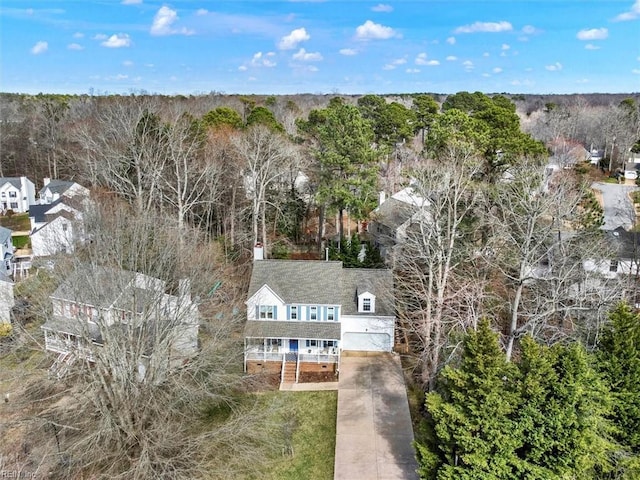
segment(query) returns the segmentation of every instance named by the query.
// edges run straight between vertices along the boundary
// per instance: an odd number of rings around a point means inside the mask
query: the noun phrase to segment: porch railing
[[[298,353],[298,362],[319,363],[337,363],[339,358],[339,354],[327,353],[319,353]],[[273,361],[282,362],[288,352],[280,352],[276,353],[272,352],[248,351],[244,353],[246,360],[255,361]]]

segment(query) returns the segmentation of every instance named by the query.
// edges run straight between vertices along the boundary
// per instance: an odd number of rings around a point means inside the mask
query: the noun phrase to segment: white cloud
[[[105,34],[100,34],[102,33],[98,34],[97,34],[92,37],[92,39],[100,41],[103,40],[105,40],[109,37]]]
[[[457,57],[452,55],[448,56],[446,58],[447,61],[456,61],[457,59]]]
[[[375,6],[370,9],[375,12],[380,12],[389,13],[393,11],[393,7],[391,5],[383,4],[379,4]]]
[[[411,74],[415,74],[420,73],[420,69],[410,68],[409,68],[405,70],[407,74],[408,73]]]
[[[484,52],[482,56],[485,57],[485,58],[490,56],[489,52]]]
[[[353,56],[357,54],[358,53],[357,50],[349,48],[345,48],[338,51],[342,55],[349,56]]]
[[[511,48],[510,45],[503,43],[501,46],[501,50],[505,51],[510,49]]]
[[[80,39],[80,38],[84,38],[85,34],[81,32],[77,32],[73,34],[73,38]]]
[[[317,72],[318,70],[318,68],[314,65],[309,65],[308,67],[307,65],[307,70],[311,72]]]
[[[532,35],[536,33],[537,33],[537,29],[534,26],[530,25],[525,25],[522,29],[522,33],[526,34],[527,35]]]
[[[388,39],[397,35],[393,28],[377,24],[369,20],[367,20],[364,24],[357,27],[356,30],[356,38],[363,40],[377,39],[380,40]]]
[[[304,48],[300,48],[300,50],[291,57],[295,60],[304,61],[319,61],[323,60],[323,56],[318,52],[307,52]]]
[[[289,50],[297,48],[298,44],[304,41],[307,41],[311,38],[304,27],[291,31],[289,35],[282,37],[278,45],[279,49],[284,50]]]
[[[82,50],[85,48],[83,46],[77,43],[72,43],[67,46],[67,47],[69,50],[73,50],[78,51]]]
[[[173,28],[172,26],[179,18],[176,11],[166,6],[162,6],[155,15],[150,29],[150,33],[157,36],[177,34],[190,35],[194,33],[193,30],[185,29],[187,28],[177,29]]]
[[[197,10],[196,13],[197,16],[203,16],[208,14],[209,13],[208,10],[204,9],[205,8],[201,8]]]
[[[264,55],[263,52],[258,52],[252,57],[251,64],[254,66],[262,66],[270,68],[274,67],[278,64],[270,59],[275,56],[275,52],[268,52]]]
[[[423,52],[418,54],[414,61],[415,65],[430,66],[436,66],[441,64],[438,60],[428,60],[427,58],[427,54]]]
[[[559,71],[563,68],[561,63],[557,62],[553,63],[555,64],[547,65],[546,64],[545,69],[549,71]]]
[[[595,28],[593,29],[584,29],[579,31],[576,36],[580,40],[602,40],[608,37],[608,28]]]
[[[238,70],[242,71],[246,71],[248,68],[244,65],[242,65],[238,67]]]
[[[629,11],[624,12],[615,17],[614,20],[619,21],[627,21],[636,19],[640,17],[640,0],[636,0]]]
[[[390,70],[394,69],[398,66],[405,64],[407,62],[406,58],[399,58],[392,61],[392,62],[385,65],[384,65],[383,69],[386,70]]]
[[[482,77],[486,77],[485,78],[492,76],[488,73],[484,73],[483,72]]]
[[[456,43],[456,38],[452,36],[446,39],[446,41],[448,44],[453,45]]]
[[[48,49],[48,42],[44,41],[38,41],[31,49],[31,53],[35,55],[41,54],[47,51]]]
[[[106,40],[100,43],[103,46],[109,48],[114,48],[129,47],[131,43],[130,38],[128,34],[114,34]]]
[[[501,21],[499,22],[476,22],[472,24],[468,25],[461,26],[455,29],[454,33],[470,33],[485,32],[494,33],[499,32],[510,31],[513,29],[512,24],[506,21]]]
[[[468,60],[467,60],[462,63],[462,64],[464,67],[465,71],[469,72],[473,70],[474,69],[474,65],[472,61]]]
[[[590,43],[587,43],[584,48],[588,50],[596,50],[600,49],[600,46],[595,45]]]
[[[134,65],[134,62],[130,60],[126,60],[122,62],[122,64],[123,66],[130,67]]]
[[[634,74],[640,75],[640,69],[633,69],[630,71]]]
[[[426,65],[427,61],[427,54],[423,52],[417,55],[414,61],[415,64],[420,65]]]
[[[121,4],[126,5],[140,4],[144,1],[142,0],[122,0]]]
[[[499,67],[496,67],[492,69],[492,72],[498,74],[496,73],[500,73],[504,70],[503,69]]]

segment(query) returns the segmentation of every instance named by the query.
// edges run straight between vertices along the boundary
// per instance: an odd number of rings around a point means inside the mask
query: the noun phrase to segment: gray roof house
[[[30,205],[35,203],[35,186],[26,176],[20,177],[0,177],[0,210],[4,211],[11,210],[17,213],[23,213],[28,211]]]
[[[379,205],[371,214],[367,229],[372,241],[379,249],[384,259],[389,262],[395,246],[402,243],[406,238],[407,230],[416,216],[424,214],[423,210],[429,206],[429,201],[420,196],[413,187],[409,186],[391,196],[388,200],[381,194]]]
[[[393,281],[391,271],[386,269],[344,269],[341,262],[331,261],[255,260],[248,292],[247,307],[247,320],[244,332],[245,344],[245,370],[251,373],[265,369],[280,374],[282,382],[301,382],[306,373],[337,372],[342,351],[391,352],[394,342],[395,315],[393,299]]]
[[[197,306],[191,299],[186,280],[181,282],[176,294],[168,291],[166,282],[150,276],[134,272],[92,265],[85,265],[78,268],[62,282],[51,296],[52,314],[42,326],[45,334],[45,349],[59,354],[51,370],[59,376],[67,370],[69,365],[79,359],[93,362],[99,349],[110,342],[129,348],[137,348],[142,359],[151,357],[155,348],[160,348],[169,355],[169,360],[179,362],[194,355],[197,351],[197,341],[199,320]],[[139,340],[129,345],[126,339],[132,335]],[[139,371],[145,371],[145,366],[141,363]]]
[[[44,187],[38,192],[39,202],[41,204],[50,204],[61,198],[62,196],[71,197],[78,195],[86,198],[89,194],[88,189],[75,182],[56,179],[43,178]]]

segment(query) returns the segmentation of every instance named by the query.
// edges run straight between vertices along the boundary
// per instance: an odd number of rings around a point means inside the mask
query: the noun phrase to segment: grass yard
[[[13,244],[16,249],[20,249],[24,248],[28,246],[30,242],[30,237],[27,235],[20,235],[18,236],[12,236],[12,240]]]
[[[14,231],[30,231],[30,224],[29,217],[28,213],[22,213],[20,214],[15,214],[10,216],[6,215],[4,216],[0,216],[0,226],[6,227]]]
[[[273,394],[280,396],[284,404],[283,409],[292,426],[291,431],[290,450],[283,452],[282,456],[274,460],[265,473],[264,478],[275,480],[332,480],[334,476],[334,464],[336,429],[337,401],[337,391],[320,391],[318,392],[279,392]]]

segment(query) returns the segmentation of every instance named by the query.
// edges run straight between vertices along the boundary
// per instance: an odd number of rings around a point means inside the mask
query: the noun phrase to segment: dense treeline
[[[262,243],[267,257],[287,258],[294,247],[322,251],[350,266],[378,267],[383,262],[362,224],[373,216],[380,190],[392,193],[408,185],[421,203],[388,260],[394,271],[399,329],[408,349],[405,365],[415,386],[426,395],[424,431],[418,437],[421,474],[426,478],[615,478],[633,471],[637,446],[637,414],[637,340],[638,318],[624,306],[609,314],[619,302],[634,299],[637,288],[635,276],[608,276],[584,264],[607,265],[617,254],[599,229],[603,213],[589,186],[598,169],[568,156],[574,147],[603,149],[608,169],[620,168],[640,138],[640,112],[636,98],[609,96],[587,104],[584,97],[530,97],[461,92],[454,95],[228,97],[214,94],[196,97],[120,96],[3,95],[1,105],[0,176],[28,175],[40,186],[44,177],[72,179],[91,188],[113,210],[94,237],[105,239],[86,248],[90,259],[148,273],[174,283],[184,276],[197,278],[198,294],[209,297],[215,278],[234,276],[215,268],[245,258],[255,243]],[[126,462],[113,464],[112,474],[158,474],[149,458],[186,472],[198,471],[173,463],[178,451],[200,452],[211,438],[186,438],[187,444],[168,443],[165,450],[142,455],[186,410],[178,404],[166,426],[153,422],[118,427],[105,437]],[[232,348],[217,317],[223,306],[213,303],[207,313],[210,339],[223,357]],[[219,404],[235,405],[237,390],[228,398],[221,379],[208,386],[190,384],[199,395],[221,388]],[[69,434],[68,441],[104,449],[105,445]],[[549,155],[566,167],[551,175],[547,167]],[[162,401],[142,412],[150,420]],[[112,241],[119,254],[103,255]],[[91,405],[85,403],[77,418],[83,420]],[[159,246],[152,241],[156,234],[167,243]],[[262,442],[245,431],[247,442]],[[238,391],[247,387],[233,375]],[[194,376],[210,373],[210,363]],[[130,398],[143,401],[145,390]],[[118,416],[110,404],[103,411]],[[148,271],[160,259],[162,268]],[[36,315],[47,315],[43,305]]]
[[[603,331],[603,340],[592,354],[579,343],[542,346],[530,337],[522,339],[520,356],[513,362],[508,361],[500,347],[497,336],[484,321],[464,338],[461,357],[439,373],[436,389],[426,396],[424,422],[418,435],[417,447],[421,477],[428,479],[496,478],[557,479],[564,478],[637,478],[640,473],[638,409],[640,364],[640,317],[624,304],[619,304],[611,314],[611,322]]]

